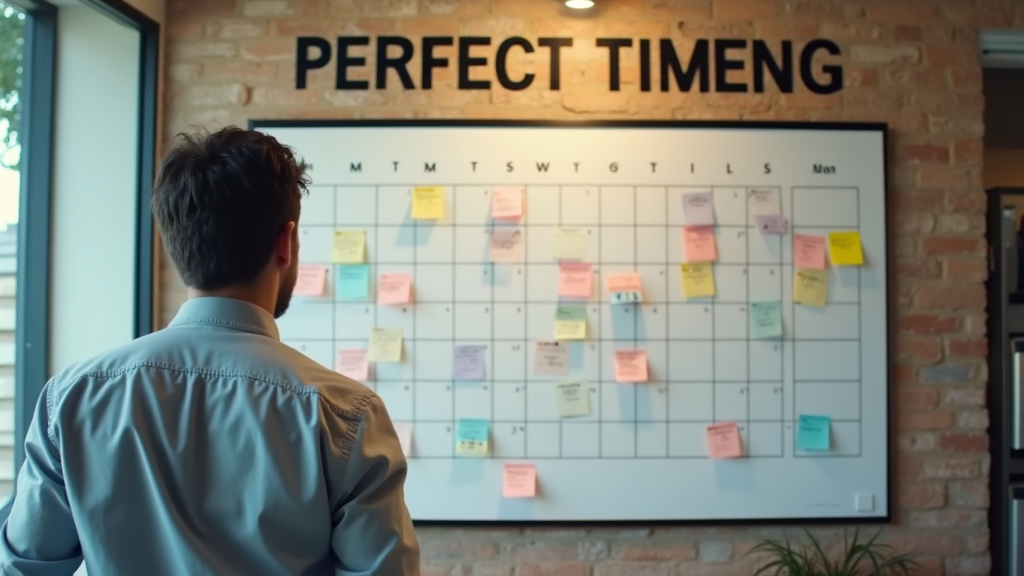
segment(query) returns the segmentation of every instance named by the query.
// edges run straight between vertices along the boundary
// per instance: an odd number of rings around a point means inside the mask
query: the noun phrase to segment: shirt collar
[[[237,299],[218,297],[198,297],[187,300],[179,309],[169,326],[184,325],[211,325],[222,326],[263,335],[280,340],[279,331],[273,316],[262,308],[251,303]]]

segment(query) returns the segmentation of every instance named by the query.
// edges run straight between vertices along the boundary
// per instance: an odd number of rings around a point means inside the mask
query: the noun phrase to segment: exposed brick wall
[[[1017,0],[614,0],[595,19],[558,18],[559,2],[547,0],[168,0],[168,52],[165,133],[170,135],[194,125],[245,124],[249,118],[492,118],[774,119],[887,121],[892,129],[891,199],[895,309],[894,443],[896,447],[896,522],[887,533],[900,549],[921,553],[925,575],[970,576],[989,574],[987,521],[988,489],[986,384],[984,195],[982,189],[983,100],[976,34],[980,27],[1024,27],[1024,3]],[[615,529],[423,529],[425,574],[528,575],[750,575],[750,562],[742,556],[759,537],[781,534],[780,528],[653,528]],[[577,44],[563,55],[562,91],[549,92],[542,64],[534,86],[524,91],[457,91],[453,71],[438,70],[433,91],[403,91],[392,78],[387,91],[343,92],[333,90],[333,71],[313,73],[308,91],[294,91],[294,37],[299,34],[333,35],[354,33],[420,35],[572,35]],[[639,93],[637,66],[624,59],[621,92],[608,91],[607,51],[592,47],[597,36],[672,37],[681,48],[697,36],[804,40],[819,36],[836,40],[844,50],[845,90],[825,98],[800,90],[792,94]],[[178,278],[165,262],[162,323],[167,322],[185,296]],[[840,534],[839,528],[817,528],[826,538]],[[533,68],[527,57],[512,66],[515,70]]]

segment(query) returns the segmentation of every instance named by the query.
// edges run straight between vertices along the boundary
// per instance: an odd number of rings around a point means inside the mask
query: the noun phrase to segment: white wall
[[[59,7],[54,143],[51,290],[50,373],[55,373],[69,364],[130,340],[133,335],[135,256],[135,224],[138,130],[140,32],[112,21],[90,8],[79,6]]]

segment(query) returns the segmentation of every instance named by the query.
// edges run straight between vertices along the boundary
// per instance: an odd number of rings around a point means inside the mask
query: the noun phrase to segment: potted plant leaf
[[[752,576],[907,576],[913,568],[919,566],[911,554],[895,554],[892,546],[878,541],[881,530],[866,540],[862,540],[858,528],[851,539],[844,534],[843,548],[836,554],[826,554],[825,546],[804,528],[807,542],[793,542],[788,537],[783,540],[770,539],[760,542],[748,554],[759,554],[765,562]]]

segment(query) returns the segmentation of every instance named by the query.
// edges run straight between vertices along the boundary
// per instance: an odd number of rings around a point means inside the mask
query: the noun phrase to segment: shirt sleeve
[[[407,473],[407,463],[391,420],[380,398],[373,393],[361,399],[365,406],[360,418],[348,426],[336,421],[331,427],[338,431],[347,428],[348,438],[332,438],[331,443],[339,448],[342,455],[340,465],[333,468],[341,477],[331,479],[333,529],[331,542],[335,558],[335,576],[418,576],[420,560],[419,546],[404,498],[404,484]]]
[[[25,440],[25,459],[17,479],[16,494],[9,517],[0,530],[0,574],[23,576],[71,576],[79,567],[83,560],[80,544],[64,482],[59,452],[49,437],[49,400],[52,382],[46,385],[37,403]]]

